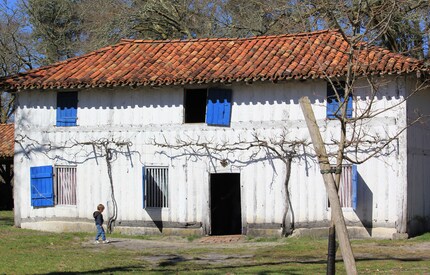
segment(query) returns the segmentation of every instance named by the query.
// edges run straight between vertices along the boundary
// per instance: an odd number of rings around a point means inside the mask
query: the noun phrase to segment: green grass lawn
[[[327,240],[307,238],[248,238],[241,242],[233,244],[208,244],[199,242],[200,238],[196,236],[186,238],[178,237],[156,237],[148,236],[134,237],[115,234],[107,236],[115,241],[107,245],[96,245],[92,243],[93,234],[81,233],[50,233],[14,228],[12,211],[0,211],[0,274],[56,274],[60,273],[119,274],[132,272],[150,274],[324,274]],[[356,256],[359,273],[371,274],[380,273],[396,274],[401,273],[419,274],[430,273],[430,233],[417,238],[397,241],[387,240],[361,240],[353,241],[353,248]],[[337,274],[343,274],[344,270],[338,250]]]

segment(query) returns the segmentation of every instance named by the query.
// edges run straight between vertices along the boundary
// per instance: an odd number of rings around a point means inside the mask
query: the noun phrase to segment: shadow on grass
[[[14,222],[13,211],[0,211],[0,226],[13,226],[14,224]]]
[[[302,260],[298,259],[293,260],[289,260],[274,262],[261,262],[253,264],[248,264],[240,265],[245,267],[250,266],[248,267],[263,265],[269,265],[292,264],[325,264],[327,260],[323,259],[304,259]],[[417,262],[421,261],[428,260],[427,258],[421,258],[417,257],[413,258],[386,257],[379,258],[365,257],[367,258],[358,258],[354,259],[358,262],[363,261],[392,261],[413,262]],[[173,266],[181,262],[196,262],[200,261],[207,262],[207,259],[187,259],[181,256],[174,255],[164,261],[163,261],[158,264],[160,266]],[[237,266],[223,266],[221,267],[215,267],[213,268],[235,267]],[[340,263],[344,261],[337,258],[336,262]]]
[[[64,272],[60,272],[56,271],[47,273],[39,273],[42,274],[101,274],[105,273],[110,274],[116,272],[142,272],[144,267],[145,266],[137,265],[135,266],[113,267],[102,269],[88,271],[80,272],[72,271]]]
[[[245,264],[234,265],[216,266],[206,266],[202,268],[190,268],[188,267],[183,270],[195,271],[202,270],[228,270],[238,268],[248,268],[268,266],[275,266],[291,264],[311,265],[320,264],[326,264],[326,260],[316,259],[311,259],[299,260],[289,260],[274,262],[264,262]],[[412,262],[416,262],[420,261],[427,260],[427,258],[397,258],[393,257],[375,258],[370,258],[360,258],[356,259],[357,262],[362,261],[389,261],[387,260],[395,261]],[[164,267],[175,266],[178,262],[195,261],[199,261],[195,259],[188,260],[180,256],[172,256],[172,257],[158,264],[160,267]],[[170,271],[172,270],[166,269],[157,269],[157,271]],[[297,273],[290,273],[293,271],[289,269],[288,274],[295,274]],[[341,260],[335,260],[339,263],[344,262]],[[267,274],[269,271],[261,273],[256,274]],[[303,270],[299,269],[302,271],[297,274],[303,274]]]
[[[310,265],[324,265],[327,261],[319,259],[306,259],[304,260],[289,260],[273,262],[246,263],[242,263],[235,265],[225,265],[221,266],[217,265],[211,266],[207,264],[203,266],[195,267],[184,266],[183,268],[177,266],[174,270],[177,272],[186,271],[192,272],[216,270],[223,270],[227,271],[235,269],[258,268],[286,265],[285,271],[289,274],[303,274],[304,267],[300,268],[289,266],[289,264]],[[152,268],[148,270],[145,265],[138,265],[108,268],[81,272],[72,271],[68,272],[58,272],[58,271],[42,274],[101,274],[105,273],[109,274],[117,272],[170,272],[172,271],[171,267],[175,267],[177,263],[186,262],[197,262],[200,260],[192,259],[187,259],[178,255],[173,255],[168,259],[157,264],[159,268]],[[359,258],[355,260],[358,262],[363,261],[391,261],[416,262],[426,260],[426,258],[396,258],[392,257],[376,258],[367,257],[369,258]],[[254,273],[257,274],[263,274],[278,273],[279,271],[271,271],[269,267],[268,270],[264,270]],[[340,264],[343,260],[336,260]]]
[[[181,256],[174,256],[158,264],[162,267],[173,266],[180,262],[192,261],[196,261],[195,259],[193,260],[188,260],[185,258]]]

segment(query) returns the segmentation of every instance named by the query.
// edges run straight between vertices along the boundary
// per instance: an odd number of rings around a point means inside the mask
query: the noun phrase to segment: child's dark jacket
[[[93,214],[93,216],[95,220],[95,224],[98,225],[103,225],[104,219],[103,221],[103,216],[99,211],[95,211]]]

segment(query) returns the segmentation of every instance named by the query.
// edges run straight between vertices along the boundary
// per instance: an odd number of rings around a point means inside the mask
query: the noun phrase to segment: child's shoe
[[[97,240],[93,243],[97,244],[101,243]]]
[[[108,240],[104,240],[103,243],[106,243],[104,244],[109,243],[111,242]]]

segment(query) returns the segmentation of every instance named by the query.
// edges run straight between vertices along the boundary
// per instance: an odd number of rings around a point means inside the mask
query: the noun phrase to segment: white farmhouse
[[[106,205],[105,218],[113,230],[133,234],[266,234],[277,235],[326,229],[330,222],[330,207],[320,171],[299,104],[299,98],[309,96],[323,136],[329,147],[339,138],[339,125],[333,114],[339,105],[339,100],[329,98],[334,94],[328,79],[338,83],[349,69],[349,45],[337,31],[329,31],[236,39],[206,39],[161,41],[129,40],[77,57],[0,80],[0,87],[16,95],[14,181],[15,224],[19,227],[52,231],[94,230],[92,214],[99,202]],[[357,122],[357,129],[348,128],[349,138],[361,137],[360,143],[347,149],[350,159],[362,159],[375,152],[375,147],[390,139],[390,143],[368,160],[357,165],[345,161],[339,193],[348,227],[355,236],[391,238],[395,233],[415,234],[430,229],[430,201],[426,198],[430,191],[430,134],[428,126],[419,123],[406,128],[419,114],[429,114],[430,90],[421,88],[425,82],[426,69],[420,61],[377,47],[362,44],[354,51],[353,68],[355,73],[354,96],[348,99],[348,115],[352,118],[361,116],[370,102],[372,118]]]

